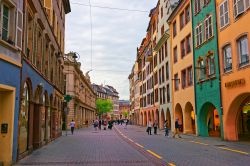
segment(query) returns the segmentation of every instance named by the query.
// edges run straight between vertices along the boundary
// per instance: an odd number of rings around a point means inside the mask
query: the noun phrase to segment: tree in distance
[[[113,109],[113,104],[111,100],[97,99],[96,102],[96,106],[97,112],[100,118],[101,114],[102,115],[112,111]]]

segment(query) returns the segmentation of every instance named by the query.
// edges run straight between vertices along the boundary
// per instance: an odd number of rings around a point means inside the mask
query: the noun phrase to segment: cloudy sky
[[[91,0],[91,4],[94,6],[101,6],[113,8],[120,8],[125,9],[140,10],[140,12],[121,10],[114,10],[103,8],[92,7],[92,33],[93,31],[92,40],[92,70],[90,73],[92,83],[101,84],[107,84],[112,86],[117,89],[120,94],[120,99],[129,99],[129,85],[128,76],[134,63],[136,55],[136,48],[140,45],[141,41],[145,35],[149,19],[148,15],[151,8],[155,6],[158,0]],[[80,54],[80,61],[82,65],[82,70],[85,72],[91,69],[91,34],[90,13],[89,0],[70,0],[72,12],[66,16],[66,52],[73,51]],[[143,11],[149,11],[147,12],[141,12]]]

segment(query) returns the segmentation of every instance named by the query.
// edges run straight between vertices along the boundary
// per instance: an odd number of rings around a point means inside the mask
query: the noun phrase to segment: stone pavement
[[[233,166],[238,165],[242,166],[249,165],[250,161],[250,143],[220,141],[220,139],[216,138],[202,137],[198,137],[190,135],[182,135],[181,139],[179,138],[165,137],[162,130],[158,135],[147,135],[145,127],[133,126],[127,126],[127,129],[120,125],[116,125],[117,132],[120,133],[128,139],[141,145],[145,149],[149,149],[171,165],[189,166],[207,166]]]
[[[16,165],[67,165],[100,166],[150,166],[157,165],[150,158],[139,150],[134,147],[130,145],[119,136],[117,134],[114,130],[106,130],[96,131],[92,128],[86,128],[84,129],[76,130],[74,135],[63,136],[54,141],[47,145],[35,151],[30,155],[18,162]]]

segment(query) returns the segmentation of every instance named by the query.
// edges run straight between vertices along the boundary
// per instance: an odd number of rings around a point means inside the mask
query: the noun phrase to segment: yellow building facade
[[[193,60],[193,54],[192,50],[193,46],[192,41],[192,21],[190,0],[184,0],[180,2],[171,15],[168,21],[170,25],[171,47],[171,72],[173,84],[172,89],[172,101],[173,105],[172,105],[174,113],[174,121],[178,118],[180,126],[181,126],[180,131],[185,133],[189,133],[196,134],[195,105],[194,86],[193,75],[194,71]]]
[[[249,51],[250,46],[249,41],[250,29],[248,24],[250,19],[250,1],[246,0],[240,1],[244,3],[236,3],[231,0],[216,0],[217,19],[218,39],[220,63],[221,79],[222,103],[223,107],[224,139],[233,141],[240,140],[250,140],[250,81],[249,76],[250,70],[249,55]]]

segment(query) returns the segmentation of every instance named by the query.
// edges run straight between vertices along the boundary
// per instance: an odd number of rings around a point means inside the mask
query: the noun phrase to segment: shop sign
[[[232,88],[240,86],[245,85],[245,79],[240,79],[236,80],[228,82],[225,83],[225,87],[228,88]]]

